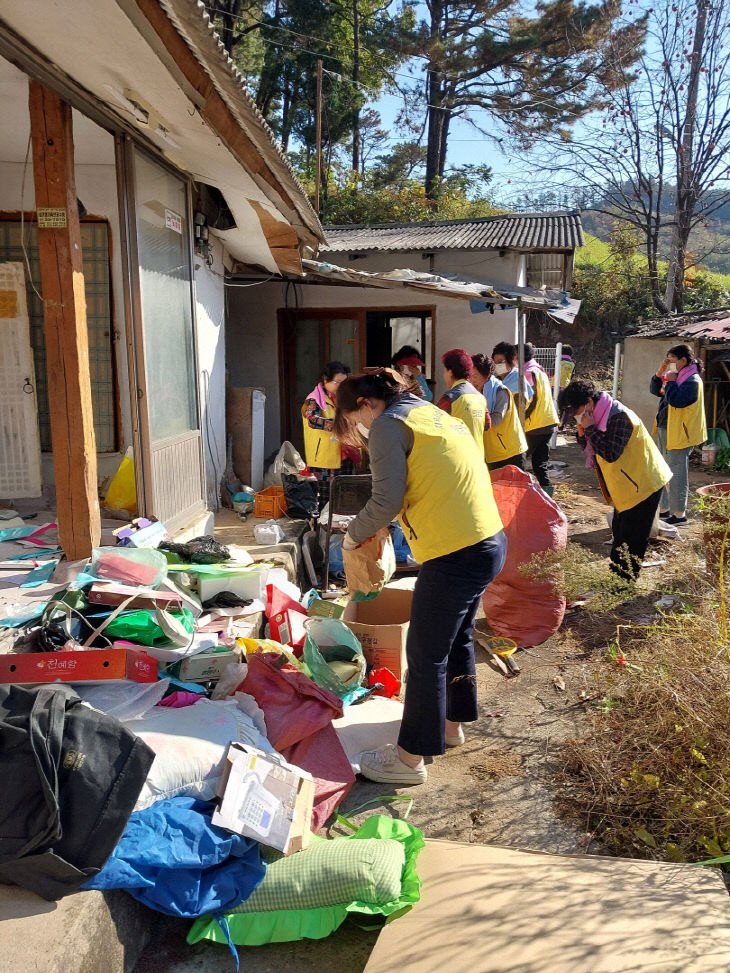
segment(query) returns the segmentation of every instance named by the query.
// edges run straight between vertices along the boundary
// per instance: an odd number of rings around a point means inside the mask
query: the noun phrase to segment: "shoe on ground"
[[[672,516],[670,511],[666,511],[664,512],[660,512],[659,516],[661,520],[668,521]]]
[[[460,726],[457,734],[446,734],[445,739],[446,747],[451,748],[462,746],[465,742],[465,736],[462,728]]]
[[[359,762],[361,775],[372,781],[405,785],[417,785],[427,782],[427,771],[422,763],[420,767],[412,768],[400,759],[397,747],[391,743],[378,750],[366,751],[361,754]]]
[[[675,515],[670,515],[665,521],[666,523],[674,526],[681,525],[685,525],[689,522],[687,516],[679,517]]]

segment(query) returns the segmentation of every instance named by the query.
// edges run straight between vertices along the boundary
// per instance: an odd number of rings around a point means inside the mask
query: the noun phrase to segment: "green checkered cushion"
[[[268,865],[265,879],[249,898],[234,909],[231,913],[266,912],[281,910],[303,910],[350,903],[354,901],[383,905],[400,897],[405,857],[404,844],[394,839],[328,840],[314,844],[306,850],[274,862]]]

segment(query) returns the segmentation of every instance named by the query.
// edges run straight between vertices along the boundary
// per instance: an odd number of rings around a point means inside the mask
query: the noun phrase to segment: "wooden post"
[[[320,214],[320,197],[322,174],[322,147],[321,143],[322,121],[322,91],[323,69],[322,59],[318,59],[317,63],[316,84],[316,130],[315,141],[316,163],[316,175],[314,208],[319,218]]]
[[[93,421],[86,312],[80,231],[75,184],[71,107],[50,90],[31,79],[29,98],[36,208],[39,216],[38,240],[44,313],[48,393],[60,543],[68,559],[73,560],[88,556],[100,540],[100,513],[97,489],[97,459]],[[43,222],[54,222],[54,228],[43,228]],[[42,214],[43,209],[57,210],[55,214]]]

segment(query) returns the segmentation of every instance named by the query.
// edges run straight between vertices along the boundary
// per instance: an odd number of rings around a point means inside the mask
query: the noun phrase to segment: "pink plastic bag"
[[[303,673],[288,665],[280,669],[273,664],[274,654],[265,653],[247,655],[248,673],[237,689],[254,697],[264,714],[268,740],[289,762],[306,770],[315,778],[315,799],[311,829],[317,832],[349,791],[355,779],[350,763],[332,725],[332,720],[340,718],[343,714],[341,701],[328,691],[316,684]]]
[[[491,473],[493,490],[508,542],[506,562],[501,572],[487,588],[482,601],[487,620],[496,635],[513,639],[520,646],[527,647],[540,644],[557,631],[564,617],[566,602],[550,581],[533,580],[520,571],[519,566],[529,563],[535,553],[563,550],[567,543],[567,519],[558,505],[546,495],[529,474],[512,466],[506,466]]]

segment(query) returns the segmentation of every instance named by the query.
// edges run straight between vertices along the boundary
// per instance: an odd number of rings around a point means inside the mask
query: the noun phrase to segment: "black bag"
[[[294,519],[315,519],[319,516],[318,487],[317,481],[307,480],[300,480],[297,475],[283,473],[282,480],[285,500],[286,500],[288,516]]]
[[[88,879],[98,873],[118,843],[154,760],[154,752],[117,720],[85,705],[68,686],[43,686],[34,690],[2,685],[0,693],[0,882],[24,887],[51,901],[77,891]]]

